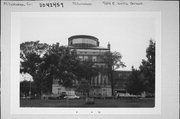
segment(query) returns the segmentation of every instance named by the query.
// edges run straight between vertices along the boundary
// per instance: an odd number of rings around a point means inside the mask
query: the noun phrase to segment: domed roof
[[[97,41],[98,41],[98,38],[95,37],[90,35],[76,35],[69,37],[68,40],[71,40],[79,38],[84,38],[91,39]]]
[[[98,47],[99,45],[99,43],[98,38],[94,37],[95,36],[85,35],[75,35],[68,38],[68,45],[71,46],[82,48],[94,47]]]

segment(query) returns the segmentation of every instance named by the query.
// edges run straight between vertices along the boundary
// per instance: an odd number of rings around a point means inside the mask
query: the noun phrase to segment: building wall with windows
[[[105,53],[110,51],[110,44],[107,45],[107,48],[101,47],[98,45],[100,44],[98,39],[96,37],[87,35],[77,35],[70,37],[68,40],[68,47],[76,50],[77,54],[81,61],[92,61],[96,67],[102,68],[106,68],[107,66],[107,65],[103,59],[102,57],[106,54]],[[99,72],[98,76],[95,77],[91,77],[91,86],[93,86],[92,90],[90,92],[91,95],[96,96],[106,96],[104,97],[112,96],[111,87],[111,83],[108,77],[107,73],[105,73]],[[52,85],[54,86],[53,87],[52,92],[55,93],[61,93],[56,90],[59,89],[57,83]]]

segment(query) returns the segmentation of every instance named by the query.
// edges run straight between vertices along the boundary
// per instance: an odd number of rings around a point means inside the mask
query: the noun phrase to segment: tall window
[[[96,62],[97,61],[97,57],[95,56],[93,56],[92,59],[93,62]]]
[[[88,60],[88,56],[84,56],[84,61],[87,61]]]

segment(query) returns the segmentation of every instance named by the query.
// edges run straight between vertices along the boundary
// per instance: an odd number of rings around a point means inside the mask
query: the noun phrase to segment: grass
[[[85,99],[81,99],[65,100],[67,99],[59,100],[20,100],[20,107],[154,107],[155,103],[154,98],[147,98],[143,99],[95,99],[95,104],[90,104],[92,105],[85,104]]]

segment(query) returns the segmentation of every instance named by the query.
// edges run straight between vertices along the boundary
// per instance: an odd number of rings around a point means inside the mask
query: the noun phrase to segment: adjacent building
[[[114,71],[113,74],[114,84],[115,82],[114,87],[114,92],[117,93],[127,93],[126,88],[126,84],[128,80],[130,75],[131,75],[132,71]]]

